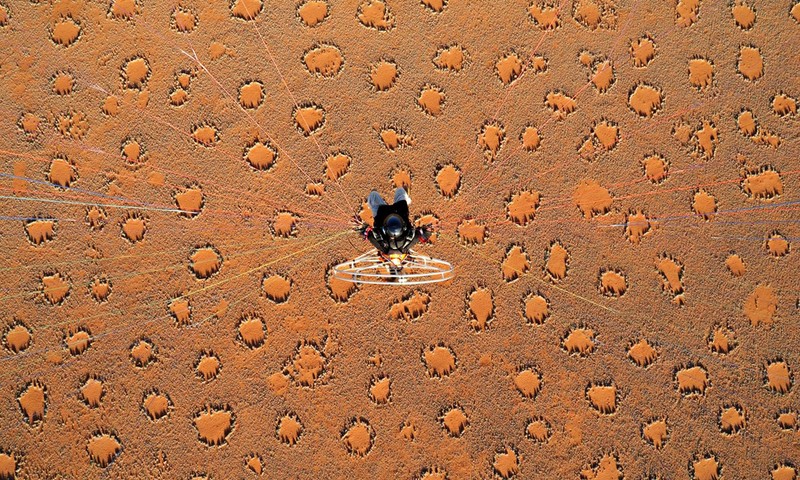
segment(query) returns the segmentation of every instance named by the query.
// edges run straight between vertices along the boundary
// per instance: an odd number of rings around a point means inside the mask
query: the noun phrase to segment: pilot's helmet
[[[406,229],[406,222],[398,214],[392,213],[384,220],[382,229],[386,236],[392,239],[397,239],[401,237]]]

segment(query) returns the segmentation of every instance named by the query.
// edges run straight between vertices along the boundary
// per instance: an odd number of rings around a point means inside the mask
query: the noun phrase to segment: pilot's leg
[[[394,199],[394,203],[396,203],[400,201],[405,201],[410,207],[411,201],[410,197],[406,191],[403,187],[398,187],[395,191]]]
[[[369,206],[370,206],[373,217],[377,216],[378,207],[382,205],[386,205],[386,202],[376,190],[372,190],[369,195],[367,201]]]

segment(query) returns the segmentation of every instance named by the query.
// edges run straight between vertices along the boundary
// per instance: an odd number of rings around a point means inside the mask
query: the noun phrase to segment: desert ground
[[[630,479],[795,479],[800,466],[799,319],[800,125],[796,108],[800,91],[800,4],[795,0],[510,0],[506,2],[451,0],[0,0],[0,334],[0,479],[143,478]],[[352,228],[352,219],[373,220],[365,199],[373,188],[389,198],[398,185],[408,188],[414,222],[436,226],[434,240],[416,250],[454,265],[455,279],[430,285],[358,285],[331,277],[331,267],[371,248]]]

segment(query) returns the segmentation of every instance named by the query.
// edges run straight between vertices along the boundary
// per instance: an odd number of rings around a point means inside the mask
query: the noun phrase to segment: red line
[[[300,108],[300,106],[290,89],[287,82],[278,65],[262,34],[254,20],[252,24],[262,43],[269,56],[271,61],[287,92],[291,98],[296,110]],[[350,210],[354,210],[348,195],[344,190],[338,179],[334,181],[344,197]],[[316,145],[323,160],[325,160],[326,156],[321,147],[316,137],[311,132],[309,135]],[[296,167],[310,179],[311,179],[305,171],[296,164],[295,165]],[[247,7],[246,3],[242,3],[249,16],[250,13]],[[342,209],[337,204],[333,203],[336,207]],[[197,56],[193,49],[196,59]]]

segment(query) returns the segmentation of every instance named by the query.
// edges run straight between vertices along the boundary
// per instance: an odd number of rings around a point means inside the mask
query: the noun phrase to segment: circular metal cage
[[[445,261],[433,258],[410,251],[404,260],[398,265],[382,256],[377,250],[374,249],[352,260],[335,265],[332,270],[332,278],[359,284],[414,285],[437,283],[448,281],[454,277],[454,270],[452,265]]]

